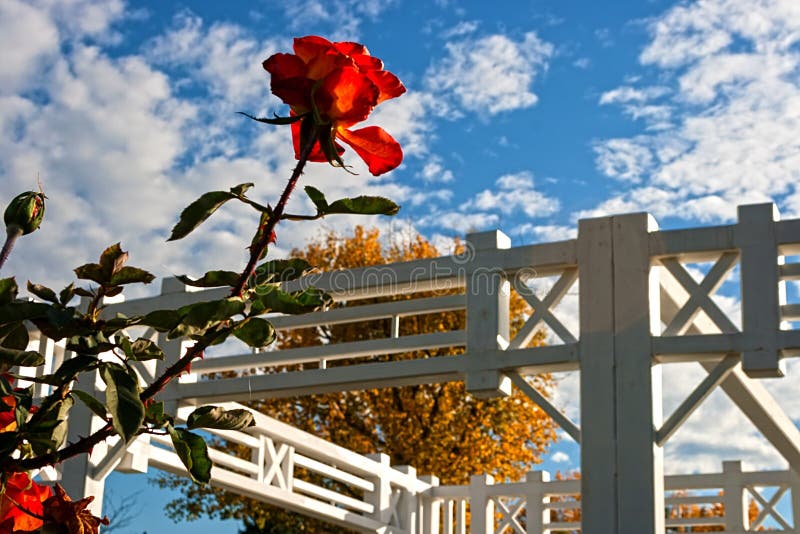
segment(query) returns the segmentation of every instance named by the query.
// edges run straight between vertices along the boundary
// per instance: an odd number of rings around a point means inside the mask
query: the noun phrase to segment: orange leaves
[[[5,534],[15,532],[28,532],[36,530],[43,525],[43,504],[52,494],[51,488],[47,486],[42,486],[32,481],[26,472],[17,472],[10,475],[6,481],[5,487],[0,498],[0,534]]]
[[[54,494],[44,502],[44,517],[46,522],[61,526],[69,534],[98,534],[100,525],[108,525],[109,521],[105,517],[101,519],[92,515],[86,508],[93,501],[94,497],[88,497],[73,502],[62,488],[56,483]]]

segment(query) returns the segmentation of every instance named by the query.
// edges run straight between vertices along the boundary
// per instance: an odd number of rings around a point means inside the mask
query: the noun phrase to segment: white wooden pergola
[[[800,317],[800,304],[786,304],[785,281],[800,280],[800,263],[786,263],[784,258],[800,254],[800,219],[780,221],[773,204],[740,206],[736,224],[660,232],[650,214],[628,214],[579,221],[577,239],[510,248],[510,240],[498,231],[470,234],[465,254],[310,276],[290,284],[288,290],[312,285],[328,291],[337,301],[463,288],[462,293],[332,309],[301,316],[278,316],[270,319],[279,330],[389,318],[395,326],[389,338],[209,358],[192,364],[192,374],[168,386],[161,395],[182,418],[203,403],[232,407],[242,400],[463,380],[470,394],[484,397],[508,395],[517,386],[542,407],[581,446],[581,481],[550,481],[545,472],[531,472],[523,483],[494,484],[490,477],[477,473],[468,487],[439,486],[435,476],[418,476],[411,466],[389,466],[387,456],[364,457],[259,414],[256,426],[245,432],[219,432],[220,436],[252,448],[250,462],[211,450],[216,465],[211,484],[360,531],[410,533],[467,532],[466,502],[470,509],[469,532],[546,532],[563,527],[591,534],[663,533],[668,525],[721,524],[730,532],[750,532],[770,518],[787,532],[800,532],[800,432],[757,379],[783,376],[783,358],[800,355],[800,331],[790,328]],[[788,462],[789,471],[743,473],[738,462],[725,462],[720,473],[665,477],[663,471],[663,446],[716,387],[720,387]],[[66,461],[57,476],[71,495],[102,495],[104,478],[114,469],[141,473],[150,468],[184,472],[168,441],[143,435],[126,448],[113,439],[91,455]],[[580,370],[580,427],[528,384],[527,374]],[[177,279],[164,279],[160,296],[113,304],[107,312],[133,315],[227,296],[223,289],[189,293]],[[708,374],[672,414],[662,417],[661,366],[696,361]],[[466,309],[467,323],[464,331],[399,336],[399,322],[408,316]],[[737,266],[742,315],[740,329],[711,298]],[[723,518],[665,519],[665,504],[717,503],[726,505]],[[535,310],[515,338],[509,336],[509,297],[512,290],[519,292]],[[460,355],[377,363],[373,356],[446,347],[464,347]],[[553,308],[578,284],[579,332],[570,331]],[[350,486],[360,498],[339,494],[294,475],[295,465]],[[184,341],[161,339],[168,360],[138,369],[147,381],[182,354]],[[101,424],[95,416],[76,407],[69,422],[70,437],[85,435]],[[581,508],[582,524],[550,524],[550,510]],[[48,372],[70,355],[47,339],[37,341],[50,357],[42,372]],[[527,284],[532,277],[556,277],[556,282],[544,298],[536,297]],[[528,347],[536,331],[546,325],[555,341],[543,347]],[[775,507],[786,492],[791,492],[792,518],[786,520]],[[712,262],[700,283],[690,274],[687,263]],[[758,502],[762,514],[752,523],[747,520],[746,494]],[[665,491],[711,489],[701,496],[665,496]],[[303,363],[305,371],[274,373],[273,367]],[[353,360],[351,365],[327,368],[326,361]],[[220,371],[241,371],[233,378],[210,377]],[[779,488],[769,499],[759,490],[766,485]]]

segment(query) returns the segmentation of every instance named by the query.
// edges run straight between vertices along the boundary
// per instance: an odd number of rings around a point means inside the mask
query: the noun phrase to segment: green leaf
[[[210,481],[212,464],[208,454],[207,446],[204,439],[200,436],[182,428],[173,428],[170,424],[167,428],[177,454],[186,467],[192,479],[198,483],[205,484]]]
[[[107,411],[104,405],[92,395],[81,390],[73,389],[69,393],[77,397],[94,413],[103,419],[106,419],[107,415]]]
[[[265,227],[269,220],[270,216],[267,212],[262,212],[260,216],[260,220],[258,228],[251,241],[250,249],[252,250],[262,238]],[[269,247],[265,247],[259,256],[258,261],[266,257]]]
[[[264,118],[266,117],[259,118],[251,115],[244,112],[235,112],[245,116],[255,121],[273,125],[284,125],[291,124],[298,121],[303,119],[308,113],[303,114],[295,116],[285,117],[281,117],[274,113],[274,118]]]
[[[113,349],[116,345],[110,341],[102,331],[87,335],[81,335],[71,336],[66,343],[66,349],[82,354],[91,354],[96,355],[109,350]]]
[[[205,273],[201,278],[194,280],[185,275],[177,276],[178,280],[179,280],[186,285],[197,287],[212,287],[231,286],[235,285],[239,277],[239,273],[231,271],[219,270],[213,270]]]
[[[66,439],[67,429],[66,421],[68,414],[74,403],[73,399],[68,396],[63,399],[59,399],[49,404],[43,404],[25,425],[25,435],[30,442],[34,451],[38,455],[51,452],[61,446]]]
[[[20,322],[24,320],[29,320],[45,316],[51,308],[50,304],[16,300],[11,302],[0,305],[0,325]]]
[[[114,273],[109,282],[112,285],[121,285],[133,283],[141,283],[148,284],[154,280],[155,276],[145,270],[136,267],[124,266]]]
[[[375,215],[394,215],[399,212],[400,206],[387,198],[376,196],[360,196],[353,198],[346,198],[338,200],[330,204],[325,211],[326,214],[352,214]]]
[[[128,357],[134,360],[141,361],[156,359],[160,360],[164,358],[164,354],[161,348],[151,340],[143,338],[139,338],[130,345],[131,353]]]
[[[254,416],[249,410],[243,409],[226,410],[220,407],[214,406],[203,406],[193,411],[189,416],[187,420],[187,427],[190,429],[202,428],[228,430],[241,430],[255,425]]]
[[[118,272],[122,269],[128,258],[128,253],[122,250],[119,242],[110,246],[101,253],[99,264],[104,281],[110,280],[114,274]]]
[[[324,292],[315,288],[309,288],[302,291],[290,293],[281,290],[275,286],[259,286],[259,295],[253,299],[258,300],[261,305],[259,308],[259,313],[270,311],[294,315],[306,313],[314,311],[330,302],[331,298]]]
[[[183,322],[187,325],[195,327],[205,328],[216,322],[225,320],[244,311],[245,307],[244,301],[239,297],[231,297],[226,299],[196,303],[179,309],[178,311],[184,315]]]
[[[147,422],[158,427],[166,426],[167,424],[172,425],[173,421],[172,416],[164,413],[164,402],[160,401],[158,402],[150,402],[146,407],[145,418]]]
[[[79,354],[74,357],[63,362],[52,376],[55,384],[59,385],[73,380],[79,373],[92,370],[98,367],[101,362],[94,356],[83,354]]]
[[[136,435],[143,423],[145,410],[139,395],[138,384],[124,368],[115,364],[106,364],[101,367],[101,377],[107,386],[106,393],[106,402],[109,412],[112,416],[112,424],[114,429],[123,439],[127,444]]]
[[[173,329],[181,322],[182,316],[175,310],[156,310],[147,314],[140,320],[140,324],[153,327],[156,330],[160,332],[167,332]]]
[[[0,346],[8,349],[23,350],[23,351],[27,348],[29,341],[29,335],[24,323],[11,324],[0,327]]]
[[[328,204],[323,193],[315,187],[311,186],[305,186],[304,190],[312,202],[320,213],[327,213]]]
[[[59,302],[55,292],[51,289],[42,285],[32,283],[28,280],[27,285],[28,291],[43,300],[55,303]]]
[[[8,431],[0,433],[0,458],[5,458],[9,456],[16,450],[20,435],[18,432]]]
[[[74,269],[73,271],[78,279],[83,279],[93,281],[101,285],[107,283],[101,265],[94,263],[88,263]],[[77,289],[75,293],[78,293]]]
[[[255,270],[255,285],[288,281],[296,279],[307,273],[311,268],[310,264],[305,260],[297,258],[273,260],[261,264]]]
[[[174,227],[168,241],[172,241],[180,239],[184,237],[190,233],[218,209],[226,202],[237,197],[234,193],[223,191],[214,191],[203,194],[200,198],[193,202],[181,212],[178,223]]]
[[[275,331],[271,323],[265,319],[254,317],[250,317],[239,323],[233,331],[234,336],[241,340],[251,347],[260,348],[269,345],[275,341],[276,335]]]
[[[238,197],[243,196],[250,188],[254,187],[255,183],[242,183],[230,188],[230,193]]]
[[[0,279],[0,304],[7,304],[13,301],[17,297],[18,291],[18,287],[13,277],[9,277],[11,278]]]
[[[7,366],[35,367],[43,365],[46,362],[44,356],[35,351],[30,351],[11,349],[4,347],[0,347],[0,364]]]
[[[62,306],[66,306],[73,297],[75,293],[74,284],[71,283],[63,289],[59,294],[59,301]]]

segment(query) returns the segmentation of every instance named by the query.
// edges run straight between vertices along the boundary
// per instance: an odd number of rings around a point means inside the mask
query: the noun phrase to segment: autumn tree
[[[479,400],[468,394],[462,382],[454,382],[252,401],[248,405],[295,427],[362,454],[380,452],[389,455],[393,465],[413,465],[420,474],[436,474],[443,484],[466,484],[471,474],[490,473],[498,479],[518,480],[537,462],[556,437],[553,421],[526,396],[518,391],[506,398]],[[190,484],[183,478],[165,475],[158,482],[163,487],[179,488],[184,496],[167,504],[168,514],[175,520],[194,519],[203,516],[243,519],[245,533],[339,532],[343,530],[225,491]],[[422,236],[385,246],[378,231],[357,227],[352,237],[342,238],[333,232],[293,254],[324,270],[346,269],[439,256],[437,249]],[[390,337],[391,325],[387,319],[366,322],[332,325],[322,328],[298,329],[281,333],[278,341],[280,348],[288,348]],[[400,325],[401,336],[464,329],[466,314],[462,311],[430,314],[403,318]],[[376,356],[373,361],[442,357],[459,353],[462,349],[438,349],[388,356]],[[511,306],[512,332],[520,328],[530,310],[519,296],[512,292]],[[549,397],[554,384],[549,375],[540,375],[530,380],[534,387]],[[339,305],[363,305],[387,300],[374,298]],[[330,362],[328,366],[362,364],[363,360]],[[542,344],[540,333],[531,344]],[[419,292],[414,297],[431,296]],[[408,295],[393,298],[413,298]]]

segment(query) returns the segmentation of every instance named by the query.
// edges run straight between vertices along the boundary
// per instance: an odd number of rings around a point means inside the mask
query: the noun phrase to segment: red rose
[[[290,106],[293,115],[318,114],[317,120],[328,127],[313,148],[309,160],[337,162],[345,149],[335,141],[336,137],[350,145],[367,164],[372,175],[379,175],[394,169],[401,163],[403,154],[400,145],[382,128],[375,126],[354,130],[348,129],[367,118],[378,103],[403,94],[406,89],[395,75],[383,69],[383,61],[370,55],[365,45],[349,42],[331,42],[317,35],[294,39],[294,54],[276,53],[263,62],[263,66],[271,75],[271,91]],[[296,121],[292,126],[295,155],[299,158],[301,139],[301,123]]]

